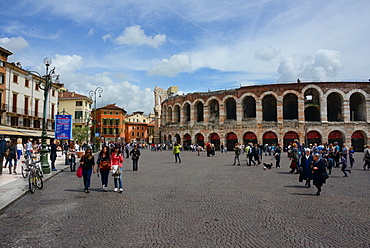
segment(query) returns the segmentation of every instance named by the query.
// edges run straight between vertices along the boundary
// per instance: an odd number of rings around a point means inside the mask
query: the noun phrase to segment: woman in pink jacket
[[[123,155],[119,147],[117,145],[114,149],[114,151],[111,155],[111,165],[113,169],[113,173],[114,179],[115,188],[114,191],[117,192],[118,190],[118,185],[119,187],[119,193],[121,193],[123,192],[122,185],[122,164],[124,160]],[[118,166],[116,170],[114,170],[114,165]]]

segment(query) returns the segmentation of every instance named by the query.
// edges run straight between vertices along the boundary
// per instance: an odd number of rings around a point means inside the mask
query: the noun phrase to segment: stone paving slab
[[[101,192],[100,178],[93,174],[92,191],[88,194],[83,192],[82,180],[68,171],[60,173],[45,183],[45,189],[36,191],[33,195],[27,194],[15,202],[0,215],[0,247],[370,247],[369,227],[370,223],[370,171],[363,171],[361,164],[356,164],[351,175],[344,179],[340,170],[336,168],[324,188],[321,196],[314,196],[315,188],[303,188],[304,184],[298,182],[298,175],[288,173],[288,159],[282,158],[282,169],[263,170],[261,166],[245,166],[245,158],[241,166],[232,166],[233,153],[222,154],[217,153],[215,157],[206,157],[203,152],[199,157],[194,153],[185,151],[180,154],[184,162],[175,164],[171,151],[153,152],[145,150],[139,162],[139,171],[133,173],[130,159],[125,161],[123,177],[124,192],[121,194],[113,192],[113,177],[109,178],[109,192]],[[266,157],[263,161],[270,161],[272,157]]]

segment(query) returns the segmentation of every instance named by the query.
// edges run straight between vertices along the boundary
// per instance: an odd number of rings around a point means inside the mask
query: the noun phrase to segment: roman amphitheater
[[[170,87],[167,91],[155,86],[155,105],[156,125],[155,130],[157,142],[188,144],[195,143],[202,145],[207,142],[213,143],[218,150],[221,143],[225,144],[231,151],[236,142],[245,144],[250,142],[270,145],[280,143],[285,147],[295,139],[307,144],[331,142],[337,141],[340,145],[344,143],[348,146],[352,145],[356,151],[363,151],[363,146],[369,142],[370,92],[370,83],[366,82],[301,82],[288,83],[248,86],[227,90],[189,93],[185,95],[177,93],[177,87]]]

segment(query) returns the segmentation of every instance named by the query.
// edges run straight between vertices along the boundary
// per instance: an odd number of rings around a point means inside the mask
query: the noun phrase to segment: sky
[[[295,0],[123,0],[108,1],[94,0],[16,0],[0,0],[0,45],[14,54],[7,59],[11,62],[21,62],[23,68],[45,72],[44,57],[52,57],[52,64],[67,89],[84,95],[100,86],[104,91],[101,98],[97,98],[97,107],[113,103],[130,113],[143,110],[146,114],[153,113],[155,85],[165,89],[176,85],[183,94],[235,88],[242,86],[287,82],[306,81],[368,81],[370,77],[370,1],[366,0]]]

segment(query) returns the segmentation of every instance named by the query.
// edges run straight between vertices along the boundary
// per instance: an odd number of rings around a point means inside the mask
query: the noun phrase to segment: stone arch
[[[350,95],[349,99],[350,109],[350,121],[366,121],[366,101],[365,97],[362,93],[358,92],[354,92]]]
[[[226,118],[228,120],[236,120],[237,118],[237,112],[236,101],[234,97],[230,97],[226,99],[225,100]]]
[[[209,101],[207,101],[207,103],[209,111],[209,122],[214,123],[219,121],[220,111],[220,105],[218,100],[214,98]]]
[[[322,137],[321,133],[316,130],[311,130],[307,132],[306,137],[307,147],[310,144],[315,144],[315,143],[319,145],[320,144],[322,143]]]
[[[263,135],[263,144],[267,144],[271,146],[274,146],[278,144],[278,137],[275,132],[271,131],[266,131]]]
[[[363,152],[364,150],[364,146],[366,143],[367,137],[366,132],[365,132],[361,130],[356,130],[356,131],[352,133],[351,138],[351,146],[353,146],[354,151],[357,152]]]
[[[311,85],[306,87],[302,91],[304,99],[304,107],[305,121],[321,121],[321,103],[322,89],[315,85]]]
[[[232,151],[235,146],[235,144],[239,143],[238,142],[238,138],[237,136],[234,132],[230,132],[226,134],[226,138],[227,144],[226,143],[227,149],[228,151]]]
[[[337,91],[332,91],[331,93],[327,94],[326,100],[327,102],[327,117],[328,121],[341,122],[343,121],[343,102],[344,96]]]
[[[275,94],[266,94],[262,99],[262,107],[263,121],[277,121],[277,98],[273,95]]]
[[[177,133],[176,132],[174,139],[175,142],[179,144],[181,144],[181,138],[179,134]]]
[[[294,131],[290,131],[286,133],[285,132],[283,139],[283,146],[284,148],[288,147],[288,145],[293,143],[295,139],[299,140],[299,135]]]
[[[168,118],[167,116],[167,121],[168,123],[172,123],[172,107],[168,107],[167,112]]]
[[[196,115],[195,116],[195,120],[198,122],[203,122],[204,120],[204,106],[203,101],[198,100],[194,103]]]
[[[184,134],[183,139],[183,144],[185,145],[185,149],[189,149],[190,145],[192,144],[191,139],[191,135],[189,133],[185,133],[187,134]]]
[[[253,132],[250,131],[246,132],[243,136],[243,143],[246,147],[247,145],[247,144],[251,143],[256,144],[258,141],[256,134]]]
[[[298,120],[298,98],[297,94],[293,93],[288,93],[283,96],[283,119],[290,120]]]
[[[243,99],[242,97],[243,114],[243,118],[247,119],[250,118],[256,118],[256,98],[254,94],[252,96],[252,94],[250,95],[245,95]]]
[[[182,109],[184,118],[184,122],[190,122],[191,118],[191,106],[190,102],[186,101],[183,105],[183,108]]]
[[[195,136],[196,145],[197,144],[200,146],[204,147],[204,135],[200,133],[197,133]]]
[[[215,150],[220,150],[220,137],[217,133],[213,132],[215,133],[212,133],[209,135],[209,139],[211,144],[214,144],[215,148]]]
[[[174,119],[173,121],[177,123],[180,123],[181,117],[181,109],[180,104],[175,104],[174,108],[173,112],[174,110]]]
[[[334,146],[334,142],[338,142],[339,147],[342,147],[343,144],[345,139],[344,132],[343,132],[339,130],[335,130],[331,131],[328,135],[328,141],[329,145],[331,142]]]

